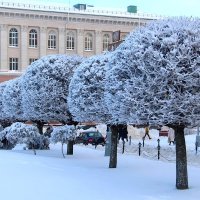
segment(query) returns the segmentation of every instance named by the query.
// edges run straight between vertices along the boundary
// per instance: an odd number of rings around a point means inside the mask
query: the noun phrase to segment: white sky
[[[139,11],[144,12],[155,14],[160,14],[173,16],[176,15],[199,16],[200,16],[199,7],[200,9],[200,1],[198,0],[147,0],[98,0],[83,0],[79,2],[81,2],[88,3],[86,4],[91,4],[98,7],[122,8],[125,9],[129,5],[135,5],[137,6]],[[70,0],[70,3],[73,4],[77,2],[77,0]]]
[[[143,12],[145,12],[153,14],[158,14],[170,16],[199,16],[200,18],[200,11],[199,13],[200,4],[200,0],[147,0],[42,0],[44,1],[38,0],[32,0],[31,3],[38,2],[36,3],[46,4],[59,3],[66,4],[66,6],[70,3],[71,6],[78,3],[84,3],[90,5],[94,5],[96,9],[97,8],[107,8],[112,9],[116,8],[126,10],[127,6],[131,5],[135,5],[138,7],[138,11]],[[4,0],[2,1],[9,2],[22,2],[27,3],[27,0]]]

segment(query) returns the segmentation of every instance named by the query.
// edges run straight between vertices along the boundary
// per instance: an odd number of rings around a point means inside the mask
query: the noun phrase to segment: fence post
[[[123,139],[123,143],[122,152],[123,155],[125,148],[125,141]]]
[[[158,144],[158,148],[157,146],[158,152],[158,161],[160,158],[160,139],[157,140]]]
[[[142,141],[143,139],[142,144],[144,148],[144,142],[145,138],[143,136]]]
[[[131,145],[131,136],[129,136],[129,145]]]
[[[141,154],[141,145],[142,145],[140,141],[138,145],[139,145],[139,157]]]

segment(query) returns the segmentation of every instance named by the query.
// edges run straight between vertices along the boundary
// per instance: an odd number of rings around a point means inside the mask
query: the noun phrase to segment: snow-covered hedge
[[[37,127],[36,127],[32,125],[27,125],[23,123],[17,122],[15,123],[14,123],[9,127],[6,128],[8,133],[7,134],[6,136],[7,140],[11,142],[12,144],[23,143],[28,145],[29,143],[36,144],[39,137],[40,137],[40,133],[39,135],[38,131]]]
[[[6,128],[1,131],[0,132],[0,141],[6,138],[6,134],[8,133]]]
[[[0,133],[0,149],[10,149],[15,148],[13,147],[17,144],[12,144],[11,142],[7,140],[6,136],[8,132],[8,128],[3,129]]]
[[[27,125],[23,123],[19,122],[15,122],[17,123],[14,123],[10,126],[6,128],[2,131],[0,133],[0,140],[2,141],[6,139],[6,143],[8,143],[8,144],[4,144],[4,146],[9,144],[10,145],[12,146],[12,148],[17,144],[26,144],[29,149],[33,149],[31,148],[38,149],[48,149],[49,147],[49,138],[39,134],[37,127],[36,127],[32,125]]]

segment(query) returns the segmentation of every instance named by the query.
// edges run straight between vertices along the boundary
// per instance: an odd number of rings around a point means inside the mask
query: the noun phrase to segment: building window
[[[85,40],[85,50],[87,51],[91,51],[93,48],[93,39],[92,34],[88,33],[87,35],[86,33]]]
[[[126,34],[125,34],[121,36],[121,40],[124,41],[126,37]]]
[[[67,33],[67,50],[74,50],[75,46],[74,39],[74,34],[72,32],[68,32],[70,33]]]
[[[56,33],[53,31],[52,30],[49,34],[48,39],[48,49],[56,49]]]
[[[11,28],[9,32],[9,46],[12,47],[18,47],[18,32],[16,28]]]
[[[9,66],[10,70],[18,70],[18,58],[9,58]]]
[[[29,61],[29,65],[30,65],[37,60],[39,59],[36,58],[30,58]]]
[[[107,34],[106,33],[103,37],[103,51],[107,51],[108,50],[108,46],[110,42],[110,36]]]
[[[37,48],[37,31],[33,29],[31,29],[29,33],[29,47],[33,48]]]

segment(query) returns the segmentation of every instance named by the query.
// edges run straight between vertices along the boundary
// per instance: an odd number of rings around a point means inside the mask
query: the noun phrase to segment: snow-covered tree
[[[106,108],[104,105],[104,83],[105,77],[106,67],[105,67],[108,61],[109,54],[101,55],[94,56],[82,62],[82,63],[77,69],[74,74],[69,86],[69,90],[68,101],[69,109],[76,121],[81,122],[103,122],[108,123],[109,116],[107,116],[106,112]]]
[[[69,140],[74,140],[76,136],[76,129],[74,125],[67,125],[63,126],[53,127],[53,130],[51,134],[51,140],[53,143],[57,143],[59,142],[64,144],[65,143]]]
[[[54,143],[58,143],[59,141],[62,145],[62,151],[63,157],[65,157],[63,151],[63,145],[69,141],[72,141],[73,142],[76,136],[77,135],[75,126],[73,125],[64,125],[66,126],[53,127],[53,130],[51,134],[51,141]]]
[[[5,88],[10,81],[7,81],[0,84],[0,123],[4,128],[10,125],[11,122],[7,119],[6,120],[5,113],[3,111],[3,103],[4,95],[3,95]]]
[[[21,103],[21,78],[17,78],[7,82],[5,89],[4,87],[3,95],[2,108],[4,114],[4,118],[9,120],[12,121],[19,121],[23,120],[23,116]]]
[[[0,86],[0,120],[2,121],[4,119],[3,106],[3,92],[6,86],[6,83],[1,83]]]
[[[105,84],[105,76],[107,69],[108,64],[111,53],[94,56],[86,60],[79,66],[75,72],[70,84],[69,89],[68,101],[69,109],[72,114],[77,121],[82,122],[91,122],[102,123],[110,124],[110,116],[106,108],[104,100]],[[117,152],[117,138],[118,132],[117,127],[111,125],[112,137],[111,148],[110,161],[109,168],[116,168]]]
[[[69,112],[67,106],[67,101],[68,89],[69,83],[74,72],[77,67],[82,62],[83,58],[78,56],[54,55],[50,55],[41,58],[35,62],[33,62],[31,66],[29,66],[22,80],[22,97],[23,111],[26,119],[28,119],[32,121],[47,122],[54,120],[66,123],[72,120]]]
[[[188,189],[187,166],[186,152],[184,134],[184,128],[188,126],[197,126],[200,122],[200,31],[200,19],[186,18],[168,18],[170,19],[159,20],[151,23],[146,27],[131,33],[126,39],[118,48],[111,59],[110,64],[113,67],[107,72],[106,81],[106,86],[105,101],[112,117],[112,122],[117,124],[126,123],[137,125],[167,125],[175,129],[176,139],[176,166],[177,171],[176,186],[179,189]]]

